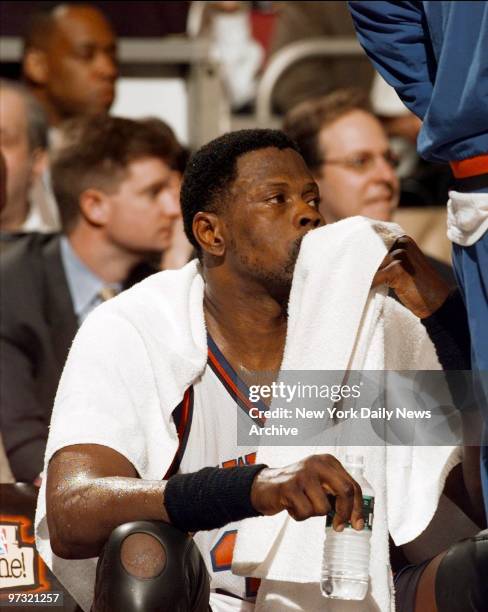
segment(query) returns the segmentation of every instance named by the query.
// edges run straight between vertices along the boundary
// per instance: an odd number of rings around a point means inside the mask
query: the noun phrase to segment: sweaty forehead
[[[297,152],[290,148],[284,149],[280,149],[273,147],[268,147],[243,154],[237,161],[237,173],[235,185],[246,184],[255,185],[259,185],[265,182],[302,179],[307,179],[311,177],[310,173],[302,157]]]

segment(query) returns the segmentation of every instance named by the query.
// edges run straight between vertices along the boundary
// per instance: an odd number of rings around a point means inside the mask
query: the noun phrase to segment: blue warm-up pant
[[[481,476],[486,514],[488,518],[488,231],[477,242],[470,246],[465,247],[453,244],[453,264],[456,276],[466,305],[470,330],[472,351],[472,369],[476,371],[478,382],[480,409],[485,423],[481,451]]]

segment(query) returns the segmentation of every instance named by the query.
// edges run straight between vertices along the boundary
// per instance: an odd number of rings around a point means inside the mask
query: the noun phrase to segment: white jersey
[[[250,406],[257,406],[250,403],[247,387],[241,380],[210,337],[208,341],[208,361],[203,374],[185,394],[184,400],[178,408],[181,412],[179,418],[180,447],[175,459],[179,464],[178,473],[191,473],[208,466],[228,467],[255,464],[256,448],[237,446],[237,430],[239,422],[248,427],[252,423],[247,411]],[[227,524],[224,528],[196,533],[194,539],[204,559],[211,578],[211,605],[213,611],[236,610],[252,610],[259,583],[257,579],[240,577],[231,572],[232,556],[239,522]]]

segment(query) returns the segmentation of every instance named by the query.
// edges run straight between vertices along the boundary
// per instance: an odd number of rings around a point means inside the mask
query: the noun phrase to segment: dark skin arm
[[[136,520],[169,520],[164,508],[164,481],[145,481],[141,480],[132,464],[123,456],[114,450],[102,445],[73,445],[62,449],[55,454],[50,462],[47,474],[47,516],[52,548],[57,555],[66,558],[88,558],[98,555],[113,529],[119,525]]]
[[[59,450],[50,461],[47,478],[47,515],[52,549],[58,556],[75,559],[97,556],[114,528],[124,523],[136,520],[154,520],[171,522],[164,506],[165,481],[149,481],[140,479],[132,464],[116,451],[102,445],[73,445]],[[315,455],[295,464],[279,469],[264,468],[256,477],[251,492],[252,505],[262,514],[273,515],[285,509],[297,520],[303,520],[311,516],[324,515],[331,509],[327,494],[336,496],[336,515],[332,526],[340,531],[349,519],[356,529],[363,529],[361,488],[344,469],[338,460],[330,455]]]
[[[394,244],[382,262],[373,280],[372,288],[385,284],[394,290],[401,303],[415,315],[422,319],[431,316],[443,305],[450,293],[450,287],[442,278],[433,267],[412,238],[403,235]]]
[[[373,287],[385,284],[394,290],[403,305],[420,318],[426,318],[432,315],[443,305],[450,293],[449,286],[436,271],[416,244],[413,239],[407,236],[402,236],[394,244],[380,266],[373,280]],[[480,477],[479,454],[479,446],[464,446],[463,451],[463,460],[462,465],[452,470],[446,483],[445,493],[475,522],[483,527],[484,521],[484,511]],[[468,427],[467,419],[471,416],[462,414],[463,427]]]

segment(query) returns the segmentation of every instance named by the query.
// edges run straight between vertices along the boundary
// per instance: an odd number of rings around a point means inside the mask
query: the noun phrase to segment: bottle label
[[[373,526],[374,506],[374,496],[363,495],[363,501],[362,510],[364,521],[364,529],[371,531]],[[335,515],[335,510],[333,509],[327,514],[326,521],[326,527],[331,527],[333,519]],[[351,524],[349,521],[346,525],[346,528],[352,528]]]

